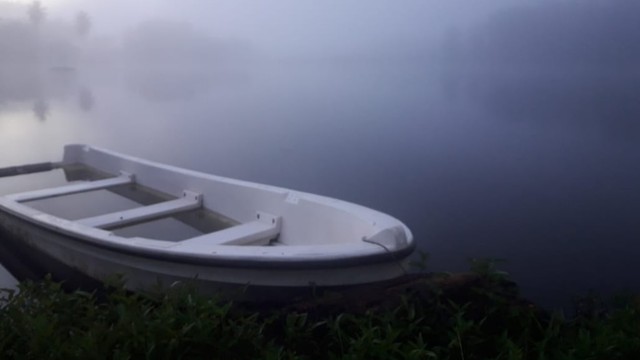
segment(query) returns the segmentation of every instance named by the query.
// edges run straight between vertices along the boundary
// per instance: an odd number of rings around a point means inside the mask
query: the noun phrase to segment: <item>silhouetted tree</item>
[[[91,29],[91,20],[88,14],[84,11],[80,11],[76,16],[75,23],[75,29],[79,36],[83,37],[87,36]]]
[[[37,0],[32,2],[28,9],[28,13],[29,19],[33,25],[37,27],[38,26],[45,20],[46,14],[45,10],[39,0],[38,2]]]

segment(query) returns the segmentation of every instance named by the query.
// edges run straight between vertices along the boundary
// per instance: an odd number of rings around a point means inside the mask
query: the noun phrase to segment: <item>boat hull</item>
[[[103,281],[117,275],[122,275],[126,287],[132,290],[148,290],[180,283],[189,283],[206,292],[216,292],[225,287],[254,287],[293,288],[347,286],[388,280],[405,274],[405,260],[416,246],[410,230],[394,217],[358,205],[322,196],[186,170],[84,145],[68,145],[61,166],[83,165],[113,177],[104,179],[71,184],[61,187],[0,196],[0,228],[20,245],[95,280]],[[123,211],[75,220],[68,220],[45,213],[28,205],[31,201],[130,184],[135,184],[164,194],[171,200]],[[230,227],[179,241],[170,241],[139,237],[123,237],[108,229],[115,224],[125,225],[130,221],[144,220],[196,207],[224,215],[235,222]]]
[[[0,212],[0,225],[3,247],[11,252],[8,256],[19,255],[13,260],[20,263],[27,274],[14,274],[19,279],[34,279],[50,273],[55,280],[65,281],[70,287],[92,288],[105,281],[121,278],[126,289],[134,291],[156,291],[180,285],[195,287],[199,292],[207,294],[222,294],[225,298],[260,300],[277,300],[322,288],[334,288],[388,280],[405,274],[406,260],[370,264],[338,266],[308,269],[286,269],[270,267],[244,267],[226,263],[218,265],[198,265],[186,262],[172,261],[121,253],[115,250],[96,247],[75,238],[33,224],[14,216]]]

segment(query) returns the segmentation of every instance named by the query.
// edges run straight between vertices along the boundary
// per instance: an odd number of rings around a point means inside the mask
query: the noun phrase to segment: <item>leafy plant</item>
[[[132,293],[124,289],[122,282],[114,281],[99,292],[65,292],[62,285],[48,279],[20,284],[19,291],[0,290],[0,353],[4,358],[51,359],[87,358],[96,359],[168,358],[291,359],[524,359],[633,359],[640,355],[640,303],[634,298],[603,314],[566,319],[560,314],[549,314],[506,291],[488,278],[495,278],[495,267],[484,262],[480,268],[480,280],[451,289],[444,285],[426,285],[420,280],[398,294],[388,293],[384,298],[392,301],[377,303],[364,310],[356,310],[343,303],[341,311],[330,311],[320,302],[301,311],[291,306],[276,306],[256,311],[247,306],[200,295],[188,286],[152,293]],[[440,284],[450,278],[459,282],[460,276],[442,277]]]

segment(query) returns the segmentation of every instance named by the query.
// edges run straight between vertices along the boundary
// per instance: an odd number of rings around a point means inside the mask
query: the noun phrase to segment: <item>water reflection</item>
[[[89,88],[83,87],[79,90],[78,99],[78,104],[81,110],[85,112],[90,112],[93,108],[95,104],[95,99],[93,95],[93,93]]]
[[[26,112],[31,111],[37,120],[46,121],[60,102],[79,93],[79,106],[84,111],[90,111],[95,101],[89,89],[78,89],[79,70],[82,66],[80,53],[84,44],[78,42],[77,35],[70,31],[70,24],[60,21],[49,21],[46,17],[47,9],[34,2],[30,7],[13,5],[1,1],[5,8],[24,11],[23,16],[1,16],[0,25],[0,103],[12,103],[13,107],[18,106]]]
[[[60,73],[40,68],[35,68],[15,66],[3,66],[0,63],[0,102],[27,102],[40,100],[59,99],[63,99],[71,95],[77,86],[77,79],[74,73]]]
[[[76,97],[76,102],[79,109],[84,112],[91,112],[96,105],[96,98],[91,88],[86,86],[79,86],[75,72],[48,71],[40,69],[6,68],[0,67],[0,104],[5,103],[23,104],[25,110],[29,109],[37,121],[46,121],[60,104],[70,97]]]
[[[213,82],[208,73],[196,70],[188,69],[181,70],[166,68],[148,70],[138,69],[127,73],[125,77],[127,88],[135,94],[140,96],[148,101],[161,103],[177,101],[186,101],[205,94],[211,90]]]
[[[18,102],[33,101],[42,96],[44,89],[43,79],[37,71],[30,69],[7,67],[3,67],[0,63],[0,103],[7,102]]]
[[[43,99],[36,99],[32,108],[34,115],[37,119],[41,121],[45,121],[50,112],[50,110],[49,105],[47,101]]]

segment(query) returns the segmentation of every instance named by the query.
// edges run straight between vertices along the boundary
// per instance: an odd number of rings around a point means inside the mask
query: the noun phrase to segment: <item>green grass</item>
[[[20,292],[3,291],[0,303],[0,350],[1,358],[62,359],[154,359],[199,358],[216,359],[477,359],[634,359],[640,357],[640,304],[631,297],[615,309],[607,311],[584,311],[569,319],[557,314],[549,314],[518,296],[516,287],[494,268],[494,263],[475,263],[476,274],[415,276],[412,280],[374,295],[360,294],[328,294],[324,297],[275,306],[260,306],[231,303],[201,296],[188,289],[177,289],[169,293],[131,294],[116,285],[103,293],[65,292],[60,284],[47,280],[20,284]]]

